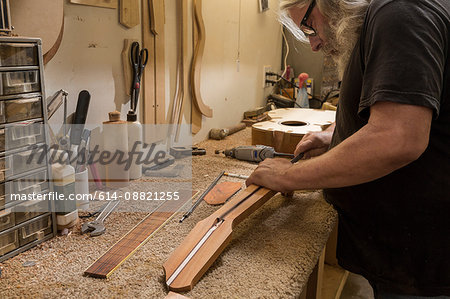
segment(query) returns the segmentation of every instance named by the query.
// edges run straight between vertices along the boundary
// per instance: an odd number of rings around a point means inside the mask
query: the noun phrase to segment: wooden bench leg
[[[324,267],[325,253],[325,248],[321,254],[318,261],[311,274],[308,280],[308,282],[300,297],[300,298],[305,299],[321,299],[322,295],[321,293],[322,287]]]

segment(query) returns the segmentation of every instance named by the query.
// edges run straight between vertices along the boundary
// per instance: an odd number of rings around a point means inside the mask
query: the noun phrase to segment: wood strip
[[[120,0],[120,13],[119,22],[123,25],[128,28],[132,28],[140,23],[139,10],[139,0]]]
[[[148,49],[149,55],[147,64],[144,70],[141,87],[142,91],[143,115],[143,124],[156,124],[155,114],[156,104],[154,88],[155,84],[155,53],[153,49],[155,48],[155,44],[154,37],[150,30],[150,17],[149,0],[142,0],[141,4],[142,6],[142,35],[143,47]],[[147,136],[146,132],[144,140],[149,140],[152,136]]]
[[[70,3],[84,5],[99,7],[101,7],[115,9],[118,7],[118,0],[70,0]]]
[[[177,127],[175,139],[176,143],[178,141],[180,132],[180,128],[182,121],[186,99],[188,92],[188,85],[186,71],[187,71],[188,61],[187,55],[188,49],[188,4],[187,0],[179,0],[180,9],[181,29],[181,34],[180,38],[181,44],[181,59],[180,70],[181,74],[180,76],[181,80],[180,89],[181,99],[180,97],[181,104],[180,102],[179,116],[177,122]]]
[[[164,27],[165,21],[165,0],[153,0],[154,21],[154,41],[155,63],[155,111],[155,124],[166,124],[165,107],[165,31]]]
[[[205,28],[202,15],[202,0],[194,0],[194,17],[198,30],[198,42],[195,48],[194,53],[191,72],[191,80],[193,88],[193,101],[198,110],[205,116],[210,118],[213,116],[213,112],[211,108],[205,104],[201,96],[200,90],[201,72],[201,64],[205,46]]]
[[[137,250],[143,245],[167,222],[177,213],[167,211],[177,211],[192,199],[198,192],[183,190],[180,193],[180,200],[165,201],[155,212],[151,213],[146,217],[124,236],[105,253],[90,266],[84,273],[87,276],[106,279],[124,262]]]

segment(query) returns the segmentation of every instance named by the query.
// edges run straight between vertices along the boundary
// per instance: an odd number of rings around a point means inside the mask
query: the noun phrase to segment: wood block
[[[116,9],[118,6],[118,0],[70,0],[70,3],[84,5],[99,7],[109,8]]]
[[[241,183],[237,182],[222,182],[214,187],[205,197],[204,199],[208,204],[213,205],[219,205],[224,203],[241,189]]]
[[[139,9],[139,4],[138,0],[120,0],[120,23],[126,27],[131,28],[139,24],[140,24]]]

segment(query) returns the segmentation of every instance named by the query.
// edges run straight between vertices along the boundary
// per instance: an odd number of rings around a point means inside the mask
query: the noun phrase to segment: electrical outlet
[[[266,83],[266,79],[269,79],[269,76],[267,74],[268,72],[272,72],[272,66],[270,65],[266,65],[264,66],[263,67],[263,88],[270,87],[271,85],[270,83]]]

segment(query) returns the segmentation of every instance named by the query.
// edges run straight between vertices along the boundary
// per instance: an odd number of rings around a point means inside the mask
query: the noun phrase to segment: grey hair
[[[316,4],[320,11],[329,22],[331,37],[332,49],[337,54],[332,56],[338,66],[340,75],[342,75],[355,44],[359,36],[366,12],[370,3],[373,0],[316,0]],[[280,5],[279,20],[293,35],[298,40],[308,43],[308,39],[299,28],[299,24],[295,24],[289,15],[288,9],[295,6],[301,8],[310,4],[312,0],[280,0]]]

